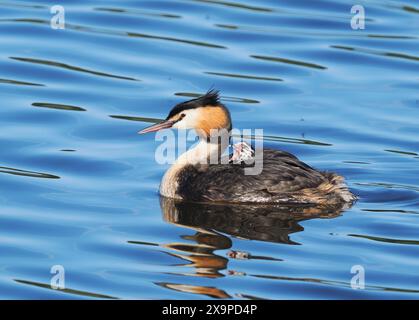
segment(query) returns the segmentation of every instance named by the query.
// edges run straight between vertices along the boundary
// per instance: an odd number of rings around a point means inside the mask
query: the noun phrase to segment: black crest
[[[177,114],[185,110],[199,108],[199,107],[208,106],[222,106],[219,96],[219,91],[217,90],[210,90],[205,94],[197,98],[177,104],[170,112],[167,118],[168,119]]]

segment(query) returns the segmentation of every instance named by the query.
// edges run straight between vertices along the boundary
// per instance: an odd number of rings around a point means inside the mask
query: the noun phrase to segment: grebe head
[[[206,94],[195,99],[180,103],[173,107],[165,120],[144,129],[138,132],[140,134],[157,131],[168,128],[185,129],[195,129],[200,136],[209,138],[214,131],[223,130],[231,131],[232,126],[230,114],[228,110],[220,101],[218,91],[210,90]]]

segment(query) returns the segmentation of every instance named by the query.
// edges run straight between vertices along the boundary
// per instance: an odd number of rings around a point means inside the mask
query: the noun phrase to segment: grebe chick
[[[235,161],[219,162],[215,164],[210,160],[215,156],[220,160],[220,156],[229,144],[222,143],[223,139],[212,139],[215,132],[225,132],[229,137],[232,126],[230,114],[227,108],[220,102],[218,92],[212,90],[202,96],[176,105],[170,112],[165,120],[139,131],[140,134],[157,131],[168,128],[185,129],[195,129],[199,137],[199,141],[196,146],[183,153],[167,171],[162,180],[160,187],[160,194],[165,197],[194,202],[253,203],[274,203],[329,205],[348,203],[352,203],[356,198],[349,190],[344,182],[344,178],[336,174],[317,171],[288,152],[270,149],[263,149],[263,169],[259,174],[253,175],[245,174],[246,165]]]

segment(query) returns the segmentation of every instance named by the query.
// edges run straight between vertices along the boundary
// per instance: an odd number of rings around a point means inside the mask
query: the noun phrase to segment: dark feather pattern
[[[274,203],[336,203],[353,201],[355,198],[343,183],[343,178],[334,174],[323,173],[316,170],[301,161],[293,155],[284,151],[265,149],[263,155],[263,171],[257,175],[245,175],[245,166],[241,164],[192,165],[188,165],[178,174],[178,194],[184,200],[196,202],[205,202],[209,201],[235,203],[249,202]]]
[[[199,108],[199,107],[210,106],[218,106],[225,107],[221,104],[219,96],[219,91],[215,90],[210,90],[205,94],[195,99],[189,100],[178,104],[174,107],[172,109],[169,114],[167,118],[168,119],[185,110]]]

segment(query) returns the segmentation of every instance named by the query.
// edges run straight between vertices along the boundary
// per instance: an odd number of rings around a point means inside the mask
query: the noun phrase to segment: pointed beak
[[[151,126],[145,128],[138,132],[138,134],[143,134],[151,132],[153,132],[172,127],[174,123],[173,121],[166,120],[159,123],[151,125]]]

